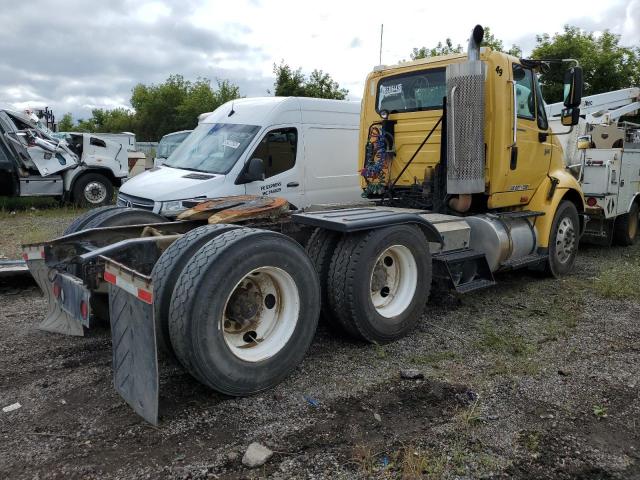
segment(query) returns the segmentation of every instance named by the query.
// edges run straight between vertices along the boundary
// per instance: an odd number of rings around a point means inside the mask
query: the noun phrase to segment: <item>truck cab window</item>
[[[297,148],[297,128],[283,128],[268,132],[262,139],[254,152],[249,158],[257,157],[263,160],[266,172],[265,179],[291,169],[295,165]]]
[[[535,100],[534,79],[532,70],[525,68],[518,64],[513,64],[513,77],[516,84],[515,89],[516,93],[517,113],[519,118],[529,119],[531,120],[535,119]]]
[[[537,123],[540,130],[548,130],[548,122],[546,114],[545,103],[543,98],[541,89],[540,84],[537,78],[535,78],[536,103],[537,109]]]

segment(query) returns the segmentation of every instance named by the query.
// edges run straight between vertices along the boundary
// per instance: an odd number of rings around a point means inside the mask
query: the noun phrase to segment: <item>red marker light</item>
[[[59,284],[54,282],[53,287],[53,293],[56,298],[60,298],[61,290],[61,288]]]
[[[111,284],[116,285],[116,279],[115,275],[109,272],[105,271],[104,274],[104,280]]]
[[[593,207],[597,205],[597,199],[594,197],[588,197],[586,201],[587,205],[591,207]]]
[[[87,304],[83,299],[80,303],[80,311],[82,318],[86,320],[88,316],[88,306]]]

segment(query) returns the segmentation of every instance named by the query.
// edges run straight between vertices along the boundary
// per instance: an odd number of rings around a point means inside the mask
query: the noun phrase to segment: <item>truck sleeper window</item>
[[[377,102],[376,106],[377,111],[386,110],[392,113],[408,112],[435,109],[441,109],[446,92],[445,68],[424,70],[386,78],[382,79],[378,84]]]

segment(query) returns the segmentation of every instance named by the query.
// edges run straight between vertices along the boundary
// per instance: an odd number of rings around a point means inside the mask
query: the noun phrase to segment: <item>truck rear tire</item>
[[[157,344],[160,350],[172,356],[174,355],[169,334],[169,312],[171,300],[178,279],[188,261],[206,242],[225,232],[239,227],[234,225],[218,224],[216,225],[205,225],[190,231],[171,244],[163,253],[154,266],[151,275],[153,282],[153,291],[156,331]]]
[[[578,213],[575,205],[570,201],[565,200],[560,202],[552,223],[551,236],[549,240],[548,258],[545,267],[545,274],[556,278],[569,272],[573,267],[577,255],[579,240],[579,222]]]
[[[72,191],[74,204],[80,207],[85,208],[96,207],[110,204],[113,200],[114,188],[109,178],[99,173],[92,172],[81,175],[75,182]]]
[[[312,263],[300,245],[284,235],[270,231],[242,228],[226,232],[207,242],[189,261],[179,277],[171,304],[169,323],[171,341],[177,358],[193,376],[211,388],[225,394],[237,396],[248,395],[270,388],[284,379],[302,360],[314,336],[320,309],[320,295],[319,282]]]
[[[425,306],[431,288],[432,266],[427,240],[419,228],[411,225],[400,225],[353,235],[345,235],[339,244],[333,257],[329,277],[329,297],[334,310],[339,313],[339,320],[350,331],[355,332],[356,337],[372,343],[388,343],[405,335],[414,328]]]
[[[63,235],[67,235],[78,232],[84,229],[84,226],[96,216],[103,213],[107,211],[119,209],[124,208],[124,207],[112,205],[108,205],[92,209],[84,213],[78,217],[64,230]]]
[[[629,212],[616,218],[614,225],[614,240],[617,245],[628,246],[635,244],[637,238],[639,219],[639,208],[638,203],[634,202]]]
[[[356,332],[348,330],[347,325],[343,325],[338,319],[339,314],[333,310],[329,301],[328,288],[329,288],[328,281],[331,262],[334,252],[343,235],[337,232],[320,228],[316,228],[307,242],[305,249],[309,257],[313,263],[320,282],[321,296],[321,307],[320,320],[324,322],[332,329],[339,329],[355,337]]]

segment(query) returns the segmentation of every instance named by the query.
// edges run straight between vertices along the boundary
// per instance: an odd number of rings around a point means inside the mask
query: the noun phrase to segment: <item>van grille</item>
[[[121,193],[119,193],[117,199],[117,205],[120,206],[138,208],[149,210],[153,210],[154,206],[154,201],[152,200],[134,196]]]

